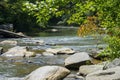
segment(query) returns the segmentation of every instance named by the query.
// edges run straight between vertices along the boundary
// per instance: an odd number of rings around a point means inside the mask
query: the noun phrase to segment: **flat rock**
[[[23,79],[26,80],[61,80],[67,76],[70,72],[69,70],[63,67],[57,66],[44,66],[42,67],[41,67],[32,72]]]
[[[113,67],[115,68],[111,68],[106,70],[102,70],[91,73],[86,76],[86,80],[120,80],[120,67]]]
[[[9,57],[27,57],[34,56],[34,53],[29,51],[27,51],[26,47],[23,47],[18,46],[14,47],[10,49],[6,52],[2,54],[2,56]]]
[[[17,45],[17,41],[11,40],[5,40],[1,42],[0,43],[2,45],[15,45],[13,46]]]
[[[65,65],[68,69],[69,68],[73,69],[71,68],[76,69],[77,69],[82,65],[86,65],[87,62],[90,62],[91,59],[90,58],[88,54],[89,53],[83,52],[79,52],[81,53],[76,53],[72,55],[65,59]]]
[[[79,74],[81,74],[85,76],[91,73],[99,70],[103,70],[103,65],[82,65],[84,66],[80,66],[79,70]]]
[[[72,54],[76,52],[70,48],[59,48],[51,49],[53,48],[50,48],[46,49],[46,51],[47,52],[55,54]]]

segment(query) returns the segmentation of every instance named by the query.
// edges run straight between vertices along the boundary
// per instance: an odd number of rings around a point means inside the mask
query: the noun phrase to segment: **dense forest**
[[[14,31],[20,31],[24,32],[29,31],[38,31],[47,28],[52,25],[73,25],[80,26],[80,30],[78,31],[80,36],[82,34],[84,35],[89,32],[93,31],[97,31],[98,29],[95,28],[102,28],[106,31],[103,32],[106,34],[108,34],[106,39],[105,39],[108,44],[109,44],[105,51],[99,56],[105,55],[109,56],[110,59],[112,59],[120,56],[120,4],[119,6],[120,0],[1,0],[0,3],[0,24],[4,24],[11,23],[14,25]]]

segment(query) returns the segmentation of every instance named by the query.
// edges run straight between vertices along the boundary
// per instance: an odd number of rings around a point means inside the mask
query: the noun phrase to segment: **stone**
[[[70,48],[57,48],[55,49],[49,48],[45,50],[47,51],[45,52],[47,52],[55,54],[72,54],[76,52]]]
[[[88,61],[89,63],[91,59],[88,54],[89,53],[83,52],[79,52],[81,53],[76,53],[72,55],[65,59],[65,66],[68,68],[74,69],[78,69],[81,65],[85,65]]]
[[[90,56],[96,59],[99,59],[100,57],[101,56],[97,56],[103,51],[105,50],[92,50],[89,54]]]
[[[43,52],[42,55],[45,56],[54,56],[54,54],[46,52]]]
[[[29,57],[34,56],[34,52],[27,51],[26,47],[23,47],[17,46],[15,47],[14,47],[10,49],[6,52],[2,54],[2,56],[9,57]]]
[[[99,70],[103,70],[103,65],[82,65],[84,66],[80,66],[79,70],[79,74],[86,76],[87,75],[91,73]]]
[[[67,76],[69,73],[70,75],[70,71],[67,69],[63,67],[57,66],[44,66],[42,67],[41,67],[32,72],[23,79],[26,80],[61,80]]]
[[[17,41],[11,40],[5,40],[1,42],[0,43],[2,45],[12,45],[16,46],[17,45]]]
[[[115,59],[111,62],[109,62],[104,65],[104,69],[108,69],[111,68],[118,66],[120,66],[120,59],[118,58]]]
[[[120,67],[119,66],[105,70],[101,70],[91,73],[86,76],[86,80],[120,80]]]

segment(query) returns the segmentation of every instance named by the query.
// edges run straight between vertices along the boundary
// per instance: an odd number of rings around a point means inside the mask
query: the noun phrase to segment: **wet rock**
[[[81,65],[84,65],[88,63],[86,62],[90,62],[91,59],[90,58],[88,54],[89,53],[83,52],[79,52],[81,53],[76,53],[72,55],[65,59],[65,66],[68,68],[74,69],[78,69]]]
[[[26,76],[24,80],[61,80],[67,76],[70,72],[69,70],[63,67],[57,66],[45,66],[41,67],[32,72],[27,76]]]
[[[111,68],[106,70],[102,70],[91,73],[86,76],[86,80],[120,80],[120,67],[114,67],[116,68]]]
[[[109,62],[104,65],[104,69],[112,68],[118,66],[120,66],[120,59],[118,58],[115,59],[111,62]]]
[[[37,40],[33,38],[28,38],[19,43],[21,45],[45,45],[45,42],[42,40]]]
[[[15,45],[13,46],[17,45],[17,41],[11,40],[5,40],[1,42],[0,43],[2,45]]]
[[[99,54],[104,50],[93,50],[91,51],[90,51],[89,55],[94,58],[97,59],[101,58],[100,57]]]
[[[10,49],[6,52],[2,54],[2,56],[9,57],[29,57],[34,56],[34,53],[29,51],[27,51],[26,47],[23,47],[18,46],[14,47]]]
[[[52,53],[55,54],[72,54],[76,52],[70,48],[59,48],[53,49],[49,48],[45,50],[47,51],[46,52]]]
[[[103,70],[103,65],[82,65],[84,66],[80,66],[79,70],[79,74],[81,74],[85,76],[86,76],[86,75],[99,70]]]
[[[59,30],[57,29],[51,29],[52,32],[57,32]]]

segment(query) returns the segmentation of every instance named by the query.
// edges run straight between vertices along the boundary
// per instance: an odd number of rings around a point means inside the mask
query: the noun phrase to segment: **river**
[[[77,27],[67,27],[61,26],[63,27],[53,27],[56,29],[51,29],[44,32],[42,32],[38,33],[31,38],[27,38],[11,39],[18,41],[18,46],[28,46],[33,50],[43,50],[47,48],[66,47],[74,49],[76,51],[86,51],[86,52],[92,49],[96,49],[98,48],[105,47],[105,45],[102,39],[103,37],[103,35],[98,35],[95,37],[96,36],[78,37],[77,34]],[[15,59],[0,57],[0,77],[1,79],[5,77],[22,77],[28,74],[32,71],[41,66],[48,65],[59,65],[63,66],[64,64],[64,59],[69,56],[67,55],[57,55],[53,56],[40,56],[28,58],[13,58]],[[36,40],[43,40],[47,45],[41,45],[26,44],[33,41]],[[8,48],[12,47],[14,46],[5,46],[3,47]],[[36,36],[37,34],[37,38]],[[11,40],[10,38],[9,40]]]

